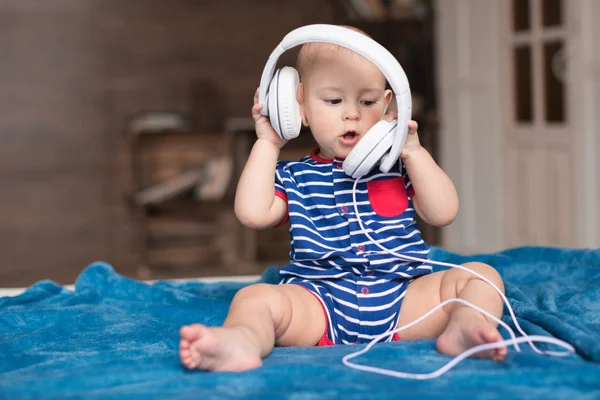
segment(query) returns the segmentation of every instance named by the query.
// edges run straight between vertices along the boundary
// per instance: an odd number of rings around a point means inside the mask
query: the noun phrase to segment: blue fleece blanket
[[[488,255],[460,256],[434,248],[430,258],[458,263],[477,260],[496,266],[506,282],[506,291],[522,326],[530,334],[551,335],[571,343],[577,350],[577,355],[561,358],[550,358],[536,354],[524,345],[520,354],[511,349],[504,363],[475,359],[467,359],[441,378],[428,381],[408,381],[349,369],[341,364],[341,357],[363,346],[340,346],[325,348],[278,348],[266,359],[262,368],[244,373],[209,373],[182,369],[178,356],[178,330],[181,325],[196,322],[217,326],[224,320],[230,301],[242,284],[226,283],[209,284],[161,282],[150,285],[120,276],[106,263],[93,263],[80,274],[74,293],[50,281],[39,282],[17,297],[0,298],[0,398],[14,399],[27,398],[228,398],[237,397],[325,399],[334,398],[450,398],[463,397],[486,398],[600,398],[600,251],[526,247]],[[450,358],[436,352],[434,340],[377,344],[371,353],[354,360],[361,363],[412,372],[430,372],[445,364]],[[260,281],[276,282],[277,270],[270,267]],[[506,314],[503,319],[512,326]]]

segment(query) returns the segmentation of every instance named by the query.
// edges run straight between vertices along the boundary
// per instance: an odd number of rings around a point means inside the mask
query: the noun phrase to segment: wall
[[[173,0],[168,2],[155,0],[5,0],[0,3],[0,88],[0,182],[4,188],[0,191],[0,286],[28,285],[40,279],[50,279],[69,284],[89,262],[99,259],[111,262],[120,273],[131,275],[135,270],[131,224],[125,206],[128,184],[127,162],[123,133],[127,120],[141,111],[165,109],[189,113],[200,106],[193,89],[203,82],[213,83],[226,116],[246,117],[266,58],[279,39],[290,30],[302,24],[333,21],[333,12],[328,3],[319,1],[264,0],[260,1]]]
[[[104,148],[105,122],[102,106],[104,102],[102,55],[96,48],[92,28],[91,1],[55,1],[51,2],[15,1],[2,1],[0,8],[0,46],[3,55],[0,65],[0,181],[3,186],[0,197],[0,281],[3,286],[14,283],[24,284],[32,278],[72,276],[88,262],[107,254],[104,214],[103,181],[105,170]]]

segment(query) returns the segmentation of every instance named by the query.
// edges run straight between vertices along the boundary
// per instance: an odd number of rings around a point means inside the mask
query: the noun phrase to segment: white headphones
[[[284,67],[275,71],[277,61],[282,54],[289,49],[305,43],[315,42],[335,44],[355,52],[372,62],[379,68],[389,83],[396,97],[398,112],[398,119],[391,122],[382,120],[375,124],[355,146],[343,163],[343,167],[346,173],[354,178],[364,176],[381,161],[379,168],[383,172],[388,172],[397,161],[407,136],[412,109],[412,102],[409,84],[405,72],[395,58],[381,45],[367,36],[353,30],[334,25],[316,24],[298,28],[287,34],[269,57],[262,74],[259,92],[259,102],[263,104],[261,114],[270,117],[271,124],[280,137],[287,140],[298,137],[301,127],[300,107],[296,97],[299,78],[297,71],[291,67]]]

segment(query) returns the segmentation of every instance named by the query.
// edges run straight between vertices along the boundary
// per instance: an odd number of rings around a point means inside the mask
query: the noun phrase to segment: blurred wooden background
[[[0,168],[0,286],[25,286],[41,279],[52,279],[61,283],[71,283],[88,263],[97,260],[111,262],[120,274],[139,277],[140,252],[136,242],[137,220],[129,205],[134,188],[127,122],[142,112],[167,110],[190,116],[193,130],[200,132],[192,141],[200,156],[222,150],[226,139],[224,123],[219,126],[202,126],[202,118],[211,113],[227,118],[249,118],[253,94],[258,84],[265,60],[279,40],[293,28],[310,23],[349,23],[340,12],[340,1],[244,0],[173,0],[169,1],[149,0],[5,0],[0,3]],[[399,44],[393,48],[409,66],[407,73],[428,103],[426,110],[433,110],[433,67],[424,67],[431,58],[431,30],[425,22],[408,21],[404,24],[396,22],[363,26],[379,41]],[[164,268],[153,277],[165,277],[260,273],[269,262],[287,257],[287,248],[274,248],[272,238],[287,239],[286,227],[258,234],[256,257],[263,263],[244,263],[229,259],[227,267],[214,263],[183,270]],[[231,203],[203,205],[205,212],[234,230],[240,228],[232,217]],[[230,246],[226,233],[216,243],[226,252]],[[435,126],[435,117],[424,112],[423,117]],[[282,60],[293,64],[294,53]]]

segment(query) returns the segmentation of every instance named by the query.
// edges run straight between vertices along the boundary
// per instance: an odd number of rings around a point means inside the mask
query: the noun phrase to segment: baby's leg
[[[498,292],[487,283],[469,272],[454,268],[418,278],[409,285],[400,311],[399,326],[405,325],[417,319],[442,302],[451,298],[461,298],[485,310],[500,319],[504,303]],[[502,340],[495,321],[474,309],[459,303],[450,303],[414,326],[399,333],[401,339],[437,338],[437,347],[440,352],[450,355],[457,355],[470,348],[479,344],[497,342]],[[482,275],[491,281],[504,293],[504,288],[501,278],[495,269],[483,263],[474,262],[465,264],[464,266]],[[500,362],[506,356],[506,347],[478,353],[476,357],[490,358]]]
[[[181,327],[180,355],[182,363],[186,368],[216,371],[241,371],[256,368],[262,365],[262,359],[270,353],[275,344],[286,346],[311,346],[317,343],[325,330],[325,320],[320,302],[309,292],[303,288],[292,284],[279,285],[257,284],[242,288],[234,298],[231,304],[228,315],[222,327],[209,327],[198,324]]]

